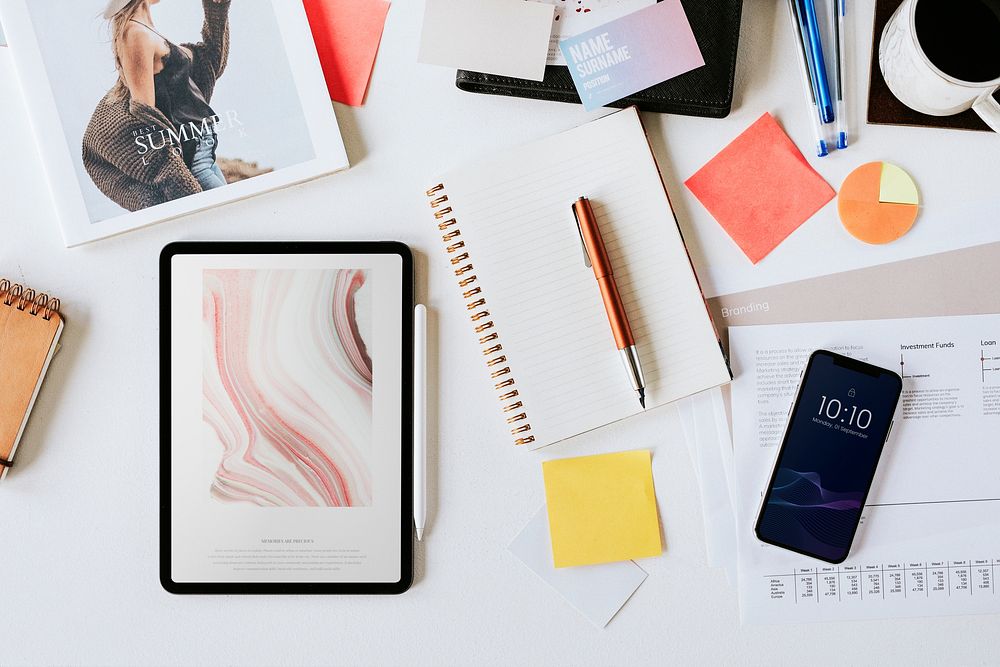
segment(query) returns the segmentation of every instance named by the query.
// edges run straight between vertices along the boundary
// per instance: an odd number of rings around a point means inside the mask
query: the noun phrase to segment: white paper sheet
[[[687,423],[686,430],[690,432],[691,448],[700,489],[705,530],[707,561],[710,567],[725,567],[730,583],[736,583],[736,569],[735,514],[722,459],[722,449],[729,440],[728,425],[724,432],[720,432],[718,417],[715,410],[715,395],[718,394],[721,405],[721,389],[716,389],[696,395],[680,403],[678,408],[682,413],[682,424]]]
[[[598,627],[605,627],[644,581],[648,574],[632,561],[556,569],[553,564],[547,512],[544,505],[509,546],[509,550],[540,578],[558,592],[572,605]]]
[[[996,434],[1000,423],[1000,352],[994,342],[1000,340],[1000,315],[730,328],[731,354],[737,379],[733,386],[734,443],[738,491],[739,588],[743,623],[772,623],[1000,612],[1000,592],[994,578],[1000,574],[1000,455]],[[757,542],[752,528],[799,374],[810,352],[819,348],[834,350],[888,368],[904,371],[904,392],[851,555],[843,565],[833,566]],[[758,381],[758,364],[765,364],[779,380]],[[932,345],[927,349],[900,349],[909,345]]]
[[[735,514],[736,484],[735,479],[733,446],[731,425],[722,388],[712,392],[713,408],[719,436],[717,440],[725,478],[730,499],[733,504],[734,518]]]
[[[716,423],[716,440],[728,494],[731,537],[731,542],[727,542],[731,549],[725,563],[727,578],[731,586],[735,588],[738,584],[738,564],[736,534],[736,523],[737,519],[736,506],[737,497],[736,492],[732,440],[732,433],[723,390],[720,388],[712,392],[713,411]]]
[[[555,8],[547,4],[517,0],[426,0],[425,12],[418,58],[418,62],[539,81],[543,80]]]
[[[709,565],[713,567],[724,567],[728,558],[734,558],[735,546],[735,524],[719,453],[711,396],[703,393],[691,398],[698,455],[699,476],[701,481],[702,500],[706,529],[706,542]]]
[[[563,0],[538,0],[556,7],[554,16],[547,61],[549,65],[567,65],[559,46],[560,41],[580,34],[605,23],[615,20],[643,8],[655,4],[656,0],[585,0],[574,2]]]
[[[700,487],[701,482],[700,475],[700,466],[694,422],[693,412],[690,406],[690,397],[676,402],[670,407],[677,412],[681,425],[683,437],[691,459],[696,478]]]

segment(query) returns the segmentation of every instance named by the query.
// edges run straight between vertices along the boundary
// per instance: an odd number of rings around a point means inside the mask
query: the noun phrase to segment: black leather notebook
[[[731,112],[743,0],[681,0],[704,58],[706,65],[620,100],[608,106],[623,107],[634,105],[645,111],[717,118],[725,117]],[[548,66],[542,82],[461,70],[457,72],[456,85],[462,90],[478,93],[501,95],[580,104],[580,100],[567,66]]]

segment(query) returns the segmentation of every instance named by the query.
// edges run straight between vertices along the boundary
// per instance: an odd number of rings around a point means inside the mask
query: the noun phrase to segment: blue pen
[[[821,101],[818,88],[815,82],[815,69],[812,51],[809,46],[808,37],[808,28],[800,0],[790,0],[792,11],[798,26],[799,46],[802,52],[802,61],[806,68],[806,76],[808,83],[808,91],[812,96],[814,110],[817,116],[817,122],[822,126],[822,119],[818,111]]]
[[[806,106],[814,134],[816,153],[818,157],[826,157],[829,153],[827,142],[820,119],[816,102],[815,87],[812,81],[809,53],[805,43],[804,27],[800,14],[797,0],[787,0],[792,30],[796,38],[797,46],[799,51],[798,58],[805,96]]]
[[[835,119],[834,106],[829,85],[817,12],[814,0],[798,0],[804,16],[807,31],[806,40],[806,47],[810,54],[813,78],[813,82],[816,88],[820,118],[823,124],[833,123]]]
[[[834,22],[837,39],[837,146],[841,150],[847,148],[849,144],[849,134],[845,86],[847,49],[846,40],[846,6],[847,0],[833,0],[838,19]]]

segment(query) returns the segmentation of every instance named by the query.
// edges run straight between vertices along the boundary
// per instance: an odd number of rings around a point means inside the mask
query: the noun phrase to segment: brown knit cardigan
[[[202,188],[176,150],[156,150],[140,155],[134,138],[139,134],[148,134],[153,128],[177,130],[158,109],[131,99],[129,93],[117,101],[110,91],[98,104],[85,132],[82,145],[84,166],[96,186],[115,203],[130,211],[135,211],[201,192]],[[212,0],[203,0],[205,17],[201,43],[184,45],[193,53],[192,78],[204,94],[206,101],[210,101],[217,81],[226,67],[229,50],[229,0],[217,3]]]

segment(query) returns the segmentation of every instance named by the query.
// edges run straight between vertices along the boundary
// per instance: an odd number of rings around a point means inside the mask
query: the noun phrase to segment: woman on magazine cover
[[[210,105],[216,82],[226,68],[229,48],[229,0],[203,0],[205,16],[201,43],[178,45],[157,32],[149,8],[160,0],[110,0],[103,16],[110,22],[118,82],[98,104],[83,138],[83,163],[96,186],[108,197],[127,210],[134,211],[226,185],[226,179],[216,163],[216,115]]]

